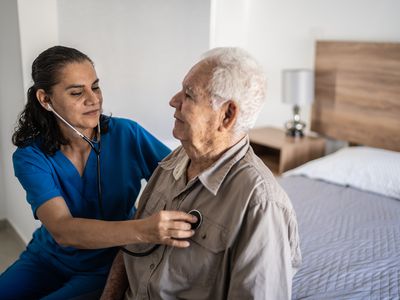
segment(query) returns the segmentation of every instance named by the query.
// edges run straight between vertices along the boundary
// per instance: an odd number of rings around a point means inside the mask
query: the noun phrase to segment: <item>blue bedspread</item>
[[[303,264],[293,281],[293,299],[400,299],[400,200],[393,199],[347,187],[332,184],[299,176],[291,176],[280,179],[280,182],[290,197],[297,213],[303,259]]]

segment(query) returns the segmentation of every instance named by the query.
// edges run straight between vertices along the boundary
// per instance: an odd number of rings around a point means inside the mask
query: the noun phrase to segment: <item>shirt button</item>
[[[155,266],[153,263],[150,265],[150,270],[153,270]]]

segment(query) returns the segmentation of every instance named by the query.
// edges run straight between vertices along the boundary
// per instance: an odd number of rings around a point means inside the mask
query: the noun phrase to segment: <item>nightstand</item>
[[[279,175],[288,170],[296,167],[306,162],[323,156],[325,152],[325,141],[323,138],[308,136],[304,136],[303,138],[286,136],[284,130],[271,127],[260,128],[252,129],[249,133],[251,146],[253,147],[254,151],[264,162],[275,175]]]

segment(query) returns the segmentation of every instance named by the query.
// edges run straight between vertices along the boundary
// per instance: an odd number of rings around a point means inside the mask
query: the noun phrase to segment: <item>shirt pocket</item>
[[[169,265],[172,270],[171,275],[176,277],[175,279],[182,284],[190,286],[209,286],[215,279],[217,274],[222,271],[223,266],[222,265],[227,246],[227,230],[203,215],[203,223],[196,231],[195,235],[189,240],[191,244],[189,248],[185,249],[173,248],[171,250]]]

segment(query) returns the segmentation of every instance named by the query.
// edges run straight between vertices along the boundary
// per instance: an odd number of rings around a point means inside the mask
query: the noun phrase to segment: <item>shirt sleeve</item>
[[[279,203],[271,200],[269,201],[259,201],[254,205],[248,208],[245,218],[243,222],[238,241],[233,250],[231,279],[228,294],[228,299],[291,299],[292,278],[301,259],[298,241],[297,223],[294,212],[289,211]],[[266,200],[267,195],[263,195],[261,200]]]
[[[24,148],[19,148],[14,152],[13,157],[14,172],[19,181],[26,192],[26,198],[31,206],[35,219],[38,219],[36,214],[37,208],[47,201],[57,196],[61,196],[61,192],[56,185],[49,165],[44,155],[31,147],[26,147]]]
[[[138,157],[141,168],[145,179],[148,180],[158,165],[158,163],[170,154],[171,150],[141,126],[137,123],[137,130],[136,134],[137,138],[137,145]]]

